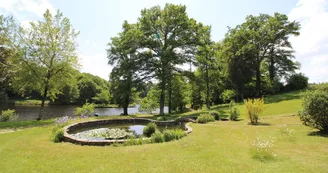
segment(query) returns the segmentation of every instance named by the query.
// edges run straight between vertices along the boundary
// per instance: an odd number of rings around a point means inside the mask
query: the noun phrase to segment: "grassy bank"
[[[288,93],[288,98],[283,99],[267,98],[266,110],[260,120],[263,125],[253,126],[247,125],[248,121],[243,105],[239,105],[241,112],[241,120],[236,122],[224,121],[218,121],[207,124],[192,124],[193,132],[180,140],[166,143],[119,147],[109,146],[103,147],[74,145],[70,143],[53,143],[50,139],[50,134],[53,126],[50,121],[30,122],[29,126],[35,127],[0,133],[0,160],[1,170],[5,172],[314,172],[319,173],[328,171],[328,136],[320,134],[315,130],[301,124],[298,116],[293,116],[301,108],[300,92]],[[258,137],[271,139],[275,142],[272,151],[277,155],[272,159],[263,161],[254,158],[252,142]],[[281,132],[278,127],[284,123],[288,128],[294,130],[294,134],[287,136]],[[169,116],[173,118],[184,116],[196,115],[209,110],[200,110]],[[220,105],[212,108],[226,114],[227,105]],[[4,125],[0,123],[0,128],[19,127],[12,124]],[[150,115],[136,115],[140,117],[153,117]],[[273,97],[284,98],[286,94]],[[119,116],[109,118],[123,118]]]

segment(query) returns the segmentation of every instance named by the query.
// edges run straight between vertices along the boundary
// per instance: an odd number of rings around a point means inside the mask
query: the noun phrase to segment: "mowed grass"
[[[301,105],[293,105],[279,112],[283,115],[270,116],[281,107],[290,104],[300,104],[300,100],[296,98],[291,100],[275,102],[267,105],[272,112],[268,111],[260,121],[267,124],[255,126],[247,125],[246,115],[242,115],[243,120],[236,122],[219,121],[207,124],[192,124],[193,132],[180,140],[166,143],[135,146],[122,146],[118,147],[110,146],[103,147],[74,145],[70,143],[53,143],[50,139],[52,125],[22,129],[14,132],[0,134],[0,172],[328,172],[328,136],[319,134],[314,130],[301,124],[299,117],[287,114],[294,114]],[[252,142],[258,137],[271,138],[275,141],[272,150],[276,155],[275,159],[264,162],[252,158]],[[295,130],[295,134],[289,137],[281,133],[277,128],[282,124],[286,124],[288,128]],[[201,112],[196,110],[193,114]],[[186,113],[181,116],[189,115]]]

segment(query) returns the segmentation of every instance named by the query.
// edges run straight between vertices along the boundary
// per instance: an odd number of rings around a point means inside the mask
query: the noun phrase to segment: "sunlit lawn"
[[[316,131],[301,124],[298,116],[292,116],[300,107],[301,102],[297,97],[291,100],[272,103],[267,105],[267,109],[260,121],[266,125],[251,126],[247,124],[247,120],[242,107],[242,120],[237,122],[219,121],[207,124],[192,124],[193,132],[179,141],[157,144],[149,144],[138,146],[122,146],[118,147],[110,146],[103,147],[87,146],[81,146],[68,143],[54,143],[50,141],[50,136],[52,125],[45,125],[38,127],[20,129],[14,132],[0,133],[0,172],[328,172],[328,136],[315,133]],[[275,159],[264,162],[252,158],[252,142],[258,137],[272,138],[275,142],[272,151],[277,155]],[[295,134],[290,137],[279,132],[278,126],[286,123],[288,128],[295,130]],[[201,111],[183,114],[192,115]]]

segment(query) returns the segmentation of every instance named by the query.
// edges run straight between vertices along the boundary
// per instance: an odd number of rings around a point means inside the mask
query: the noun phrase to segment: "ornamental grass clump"
[[[260,115],[263,111],[265,108],[264,103],[264,99],[262,98],[260,99],[249,99],[244,101],[244,104],[247,110],[248,116],[251,122],[251,124],[255,124],[254,125],[258,124],[258,120]]]

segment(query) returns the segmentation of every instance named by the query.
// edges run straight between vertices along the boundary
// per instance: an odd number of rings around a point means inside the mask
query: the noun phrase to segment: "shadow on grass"
[[[313,132],[309,132],[308,135],[309,136],[317,136],[324,137],[328,138],[328,132],[316,131],[311,131]]]
[[[271,126],[271,124],[262,122],[258,122],[257,124],[253,124],[249,122],[248,121],[248,125],[259,126]]]

